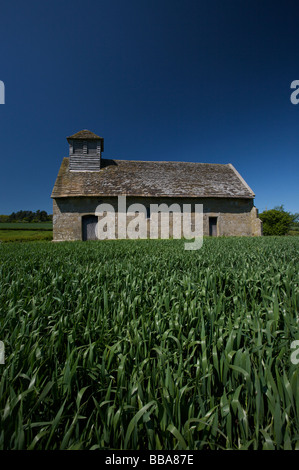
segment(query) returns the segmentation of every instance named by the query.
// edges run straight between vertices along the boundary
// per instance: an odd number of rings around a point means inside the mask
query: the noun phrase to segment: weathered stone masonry
[[[256,216],[256,210],[251,200],[232,200],[207,198],[205,199],[178,199],[172,198],[171,200],[164,198],[135,198],[127,197],[127,208],[134,203],[139,203],[143,204],[147,207],[151,204],[160,204],[165,203],[169,205],[175,203],[179,204],[182,212],[183,204],[203,204],[203,224],[204,236],[209,236],[209,217],[218,217],[217,230],[217,236],[253,236],[260,235],[260,223]],[[54,240],[60,241],[75,240],[82,240],[82,216],[95,213],[97,206],[105,202],[112,205],[117,215],[118,201],[117,197],[103,198],[79,198],[66,198],[54,200],[53,207],[53,224]],[[172,229],[172,216],[170,213],[170,236]],[[148,230],[147,235],[149,238],[149,226],[150,220],[148,220]],[[132,217],[127,217],[128,224]],[[116,229],[116,239],[118,234]]]

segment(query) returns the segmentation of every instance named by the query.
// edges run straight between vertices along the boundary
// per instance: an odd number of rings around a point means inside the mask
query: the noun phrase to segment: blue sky
[[[54,0],[50,2],[14,0],[2,0],[0,15],[0,78],[5,84],[5,104],[0,106],[0,215],[19,210],[45,210],[52,213],[51,192],[63,157],[68,155],[67,136],[83,129],[89,129],[105,138],[105,158],[144,160],[192,161],[233,164],[256,193],[255,204],[260,211],[282,204],[291,212],[299,212],[298,176],[299,136],[299,106],[290,102],[290,83],[299,78],[299,33],[298,22],[299,4],[297,0],[86,0]]]

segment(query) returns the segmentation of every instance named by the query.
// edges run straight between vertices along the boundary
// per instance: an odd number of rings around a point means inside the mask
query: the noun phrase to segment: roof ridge
[[[179,161],[159,160],[129,160],[113,158],[103,158],[103,160],[109,160],[125,162],[144,163],[176,163],[189,164],[187,163],[193,164],[212,165],[222,166],[226,166],[230,164],[224,164],[206,162],[188,161]]]

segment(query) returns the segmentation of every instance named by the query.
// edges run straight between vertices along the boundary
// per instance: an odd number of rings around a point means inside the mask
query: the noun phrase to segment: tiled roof
[[[101,159],[101,170],[93,172],[69,171],[69,158],[64,158],[61,165],[52,193],[52,198],[82,196],[116,196],[121,195],[136,196],[195,197],[254,198],[254,193],[231,164],[219,164],[188,162],[160,162]]]
[[[86,129],[84,129],[66,138],[69,139],[75,139],[90,140],[90,139],[94,140],[103,139],[103,138]]]

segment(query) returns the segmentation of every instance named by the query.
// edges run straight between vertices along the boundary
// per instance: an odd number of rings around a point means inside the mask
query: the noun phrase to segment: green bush
[[[273,209],[271,210],[265,211],[258,216],[263,221],[263,235],[269,236],[274,235],[286,235],[290,229],[293,222],[293,217],[288,213],[283,210]]]

